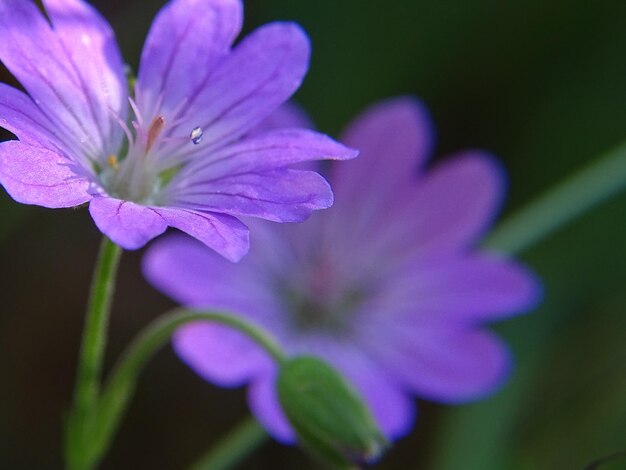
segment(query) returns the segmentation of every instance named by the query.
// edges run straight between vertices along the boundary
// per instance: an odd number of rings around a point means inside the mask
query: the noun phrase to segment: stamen
[[[203,132],[202,128],[198,126],[193,129],[190,135],[191,140],[194,145],[196,145],[200,144],[203,138]]]
[[[165,126],[165,118],[162,116],[156,116],[152,121],[148,130],[147,138],[146,151],[149,151],[164,128]]]
[[[131,107],[138,123],[143,127],[144,123],[144,121],[143,117],[139,111],[138,107],[136,103],[136,100],[129,96],[128,100]]]
[[[107,162],[110,167],[115,170],[117,170],[119,167],[118,159],[116,155],[115,155],[112,154],[107,157]]]
[[[120,126],[125,134],[129,144],[133,144],[132,143],[134,139],[132,134],[129,128],[122,118],[113,110],[114,109],[110,107],[108,108],[109,112]]]

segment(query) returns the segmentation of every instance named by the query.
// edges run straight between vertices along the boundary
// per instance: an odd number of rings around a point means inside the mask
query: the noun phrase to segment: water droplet
[[[202,128],[198,126],[198,127],[194,128],[191,133],[190,136],[191,140],[194,145],[199,145],[203,138],[203,132]]]

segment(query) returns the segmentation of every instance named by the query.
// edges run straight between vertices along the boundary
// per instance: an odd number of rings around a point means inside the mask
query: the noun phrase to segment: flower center
[[[313,330],[320,330],[330,333],[341,335],[347,332],[350,324],[353,319],[353,314],[357,308],[363,301],[363,295],[359,292],[355,290],[346,292],[336,301],[331,303],[325,302],[321,299],[313,297],[309,295],[300,295],[292,293],[287,295],[287,305],[290,312],[293,326],[297,331],[304,332],[309,332]]]
[[[136,134],[127,136],[119,155],[108,155],[106,166],[97,172],[103,187],[111,196],[135,202],[154,205],[158,204],[158,193],[162,186],[157,172],[150,155],[165,127],[165,118],[157,115],[152,121],[146,131],[135,125]]]
[[[202,128],[196,127],[186,136],[171,136],[178,126],[176,122],[169,122],[164,115],[156,115],[146,128],[135,106],[132,106],[138,119],[132,122],[133,132],[125,124],[120,122],[126,134],[126,138],[118,155],[109,155],[103,168],[96,167],[95,170],[103,187],[110,196],[146,205],[165,205],[163,190],[183,166],[179,157],[186,151],[185,146],[189,144],[197,145],[201,143],[204,135]]]
[[[348,331],[350,324],[353,320],[353,315],[364,299],[363,290],[345,285],[337,271],[335,264],[330,257],[320,253],[310,266],[305,280],[299,281],[287,280],[283,298],[285,299],[287,308],[290,313],[294,329],[301,332],[309,332],[313,330],[322,330],[326,332],[340,335]]]

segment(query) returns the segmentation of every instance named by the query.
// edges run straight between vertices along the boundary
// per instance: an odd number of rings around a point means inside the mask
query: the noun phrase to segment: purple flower
[[[343,138],[347,144],[360,149],[362,155],[353,162],[332,166],[330,176],[336,194],[336,206],[299,226],[259,227],[250,255],[240,264],[231,266],[190,238],[174,237],[156,242],[145,258],[145,273],[154,285],[188,307],[228,308],[272,332],[289,354],[310,353],[321,356],[337,367],[363,395],[388,438],[398,438],[410,430],[415,412],[411,394],[437,402],[458,403],[483,397],[502,384],[510,369],[508,349],[482,324],[522,312],[537,300],[539,288],[534,276],[519,264],[500,255],[478,249],[476,245],[493,220],[503,196],[503,173],[496,161],[481,151],[462,152],[426,170],[425,164],[434,142],[428,114],[414,99],[399,98],[374,106],[352,124]],[[273,435],[284,443],[295,437],[279,407],[274,390],[275,367],[259,348],[237,333],[213,324],[194,324],[180,329],[173,340],[178,355],[203,378],[223,386],[238,386],[249,382],[249,402],[254,413]]]
[[[331,206],[333,196],[326,181],[317,173],[288,168],[292,164],[310,160],[352,158],[355,152],[318,133],[302,129],[283,129],[248,135],[249,131],[287,100],[299,86],[309,64],[309,41],[299,27],[290,23],[273,23],[260,28],[231,48],[243,22],[241,0],[173,0],[167,4],[155,19],[144,47],[134,93],[129,93],[123,62],[110,27],[92,7],[80,0],[43,0],[50,23],[31,0],[0,0],[0,58],[29,94],[0,83],[0,126],[14,133],[19,140],[0,144],[0,182],[18,202],[56,208],[86,204],[98,228],[114,241],[127,249],[139,248],[170,226],[188,233],[231,260],[237,260],[248,251],[248,229],[237,216],[252,216],[280,222],[302,221],[314,210]]]

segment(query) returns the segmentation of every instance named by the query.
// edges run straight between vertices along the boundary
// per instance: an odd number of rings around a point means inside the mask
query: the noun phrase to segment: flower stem
[[[146,362],[162,347],[167,343],[176,329],[185,324],[196,321],[210,321],[234,328],[245,334],[266,350],[276,362],[281,363],[285,360],[285,355],[276,343],[262,330],[239,317],[216,312],[187,311],[180,308],[159,318],[147,327],[143,331],[131,344],[122,356],[114,370],[102,394],[98,409],[97,429],[93,438],[93,443],[96,455],[101,457],[108,448],[122,416],[134,391],[139,373]],[[251,425],[246,434],[248,439],[255,437]],[[244,448],[242,443],[237,448]]]
[[[514,254],[521,252],[539,242],[557,230],[616,194],[626,186],[626,143],[620,146],[576,173],[530,203],[524,208],[500,224],[485,241],[484,245],[493,250]]]
[[[262,426],[261,426],[254,418],[250,417],[243,421],[232,431],[192,465],[189,470],[226,470],[232,468],[257,448],[269,437]]]
[[[66,461],[69,469],[84,469],[91,468],[89,443],[94,426],[95,412],[99,396],[103,360],[104,356],[111,303],[115,284],[116,275],[122,251],[120,247],[104,237],[102,241],[93,277],[80,352],[76,386],[73,405],[70,413],[66,431]]]

